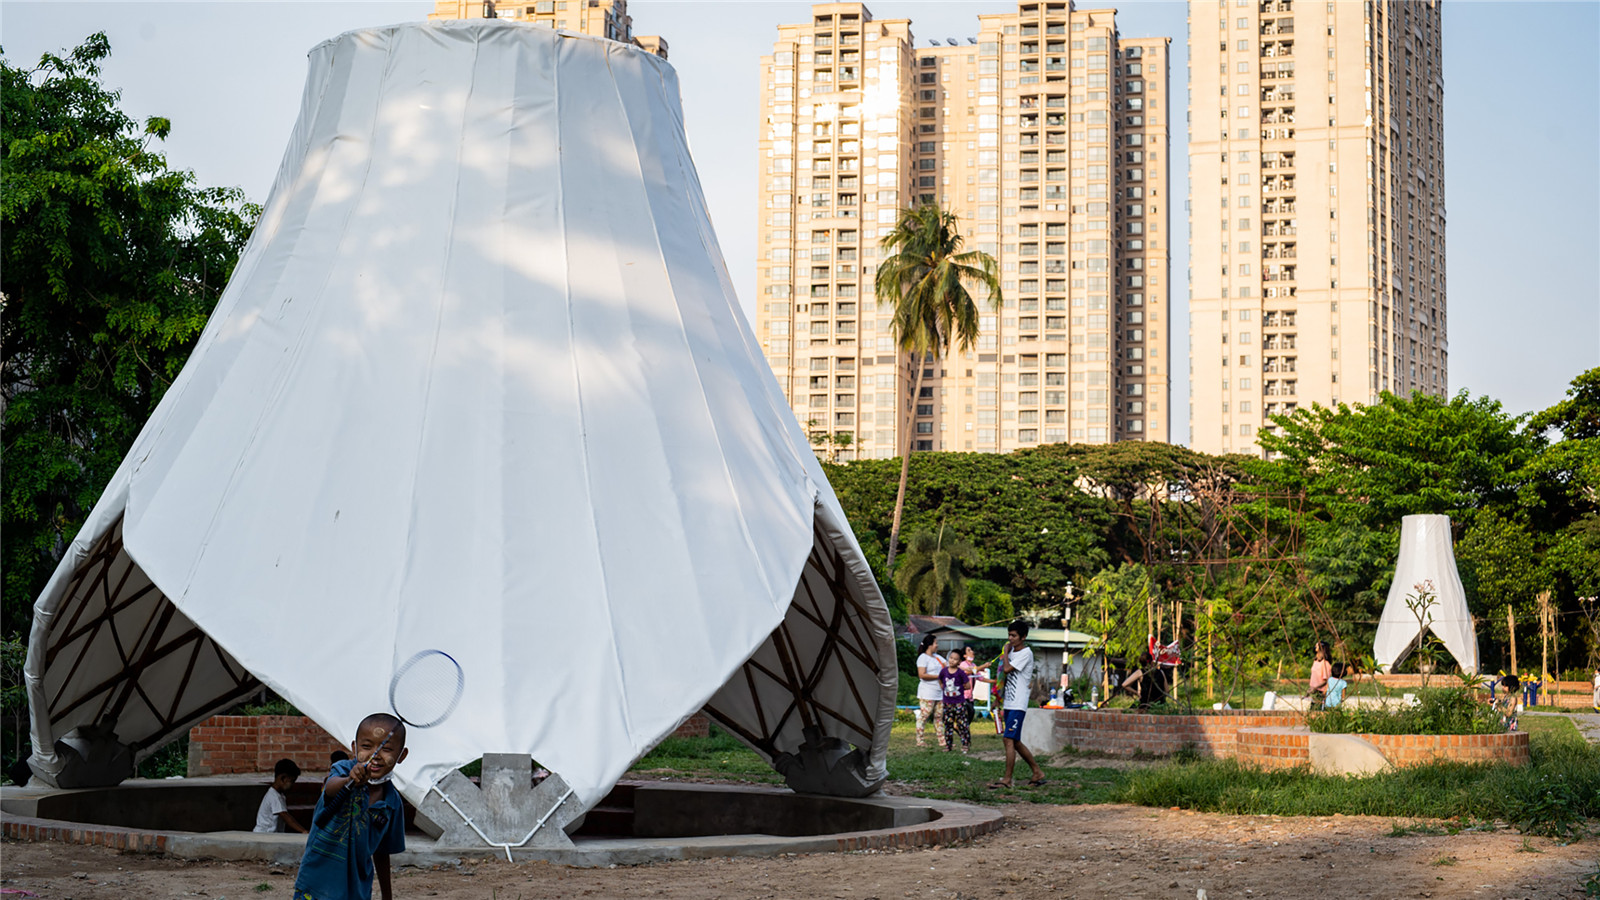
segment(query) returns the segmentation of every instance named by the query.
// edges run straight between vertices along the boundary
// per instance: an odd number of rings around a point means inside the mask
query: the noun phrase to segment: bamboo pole
[[[1177,645],[1181,655],[1182,649],[1182,618],[1183,604],[1182,600],[1175,600],[1174,605],[1173,632],[1174,641]],[[1173,673],[1172,693],[1176,695],[1180,677],[1180,666],[1174,666]]]
[[[1515,633],[1515,620],[1513,611],[1511,606],[1508,602],[1506,609],[1511,660],[1511,675],[1518,675],[1518,666]]]
[[[1541,639],[1541,682],[1547,685],[1550,683],[1549,668],[1549,647],[1551,640],[1552,622],[1550,598],[1550,591],[1544,591],[1539,594]]]
[[[1101,617],[1100,621],[1102,633],[1101,640],[1101,657],[1100,668],[1102,677],[1101,694],[1102,702],[1109,703],[1110,699],[1109,670],[1109,646],[1108,639],[1110,627],[1106,605],[1106,592],[1101,592]]]
[[[1214,702],[1214,671],[1213,638],[1215,627],[1215,600],[1207,600],[1206,667],[1207,689],[1207,699]]]

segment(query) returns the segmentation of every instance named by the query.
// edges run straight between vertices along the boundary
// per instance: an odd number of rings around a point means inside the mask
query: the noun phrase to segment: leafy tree
[[[965,613],[968,597],[966,583],[968,570],[977,560],[976,550],[970,542],[959,537],[948,527],[941,525],[937,531],[926,530],[913,533],[900,569],[894,573],[895,584],[906,596],[912,614],[961,616]]]
[[[1145,647],[1150,625],[1147,614],[1149,604],[1159,598],[1159,589],[1147,568],[1139,563],[1125,563],[1103,569],[1090,578],[1084,590],[1080,608],[1084,614],[1082,627],[1103,637],[1103,648],[1108,655],[1122,657],[1132,664]]]
[[[1050,601],[1076,572],[1092,572],[1104,564],[1110,519],[1105,502],[1078,489],[1074,466],[1029,450],[1007,455],[960,453],[917,453],[913,461],[914,472],[905,498],[903,526],[909,530],[935,530],[943,522],[976,545],[979,559],[971,573],[1007,587],[1026,602]],[[892,586],[882,566],[892,525],[898,464],[893,460],[859,460],[847,466],[823,466],[862,546],[887,590]]]
[[[1529,428],[1540,434],[1551,428],[1558,429],[1566,440],[1581,440],[1600,437],[1600,366],[1583,372],[1573,380],[1567,392],[1567,397],[1550,408],[1535,415],[1530,419]]]
[[[969,579],[966,584],[968,599],[963,616],[966,621],[978,625],[1007,623],[1015,617],[1015,608],[1012,597],[1000,585],[987,579]]]
[[[1527,467],[1542,447],[1540,439],[1518,428],[1521,419],[1504,413],[1499,402],[1485,397],[1473,399],[1463,392],[1448,400],[1417,393],[1406,399],[1385,392],[1378,404],[1363,407],[1314,405],[1273,420],[1279,431],[1262,431],[1258,442],[1278,459],[1252,464],[1252,470],[1268,483],[1303,493],[1322,518],[1380,529],[1394,527],[1406,514],[1445,514],[1455,516],[1462,527],[1473,511],[1487,505],[1513,503],[1528,476]]]
[[[258,212],[234,189],[198,188],[191,172],[171,170],[154,148],[171,130],[166,119],[150,118],[141,128],[118,107],[120,95],[100,84],[100,63],[111,53],[107,37],[97,33],[64,56],[46,55],[31,69],[0,59],[4,138],[0,153],[0,222],[3,226],[0,335],[3,345],[4,457],[4,628],[24,630],[33,601],[145,421],[185,361],[228,279]]]
[[[919,399],[924,367],[947,355],[952,345],[964,352],[972,347],[978,339],[978,309],[968,287],[983,287],[989,306],[997,310],[1001,303],[1001,287],[994,258],[980,251],[962,251],[964,240],[958,230],[956,216],[931,203],[903,210],[894,229],[880,241],[886,255],[877,270],[875,291],[879,305],[893,307],[892,327],[901,351],[910,355],[911,390],[907,400],[906,425],[899,486],[888,546],[887,569],[892,573],[914,441],[915,406]]]

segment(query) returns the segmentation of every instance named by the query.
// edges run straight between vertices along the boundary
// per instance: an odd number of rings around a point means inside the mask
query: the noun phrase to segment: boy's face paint
[[[374,780],[381,779],[392,772],[393,768],[406,757],[407,752],[404,746],[405,735],[403,730],[397,730],[393,736],[389,736],[389,729],[374,722],[360,731],[352,748],[356,762],[367,764],[370,778]],[[385,736],[390,738],[385,744]]]

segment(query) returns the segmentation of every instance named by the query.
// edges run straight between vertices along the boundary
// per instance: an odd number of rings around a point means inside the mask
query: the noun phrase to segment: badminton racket
[[[439,650],[424,650],[415,654],[398,667],[390,680],[388,695],[390,711],[400,723],[390,728],[364,762],[353,763],[351,772],[358,765],[370,768],[371,762],[387,745],[400,727],[423,729],[433,728],[442,723],[453,713],[463,696],[465,683],[462,667],[451,655]],[[329,811],[341,807],[353,789],[353,780],[346,783],[333,803],[326,806]]]

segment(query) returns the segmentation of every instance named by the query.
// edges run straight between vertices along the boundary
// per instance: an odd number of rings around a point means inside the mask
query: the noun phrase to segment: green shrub
[[[186,735],[164,745],[137,766],[137,776],[142,778],[159,779],[177,776],[182,777],[187,775],[187,768],[189,739]]]
[[[1380,708],[1341,707],[1309,715],[1308,724],[1312,731],[1323,733],[1385,734],[1395,735],[1496,734],[1506,731],[1499,717],[1489,705],[1477,699],[1470,691],[1458,688],[1423,690],[1417,695],[1418,705]]]

